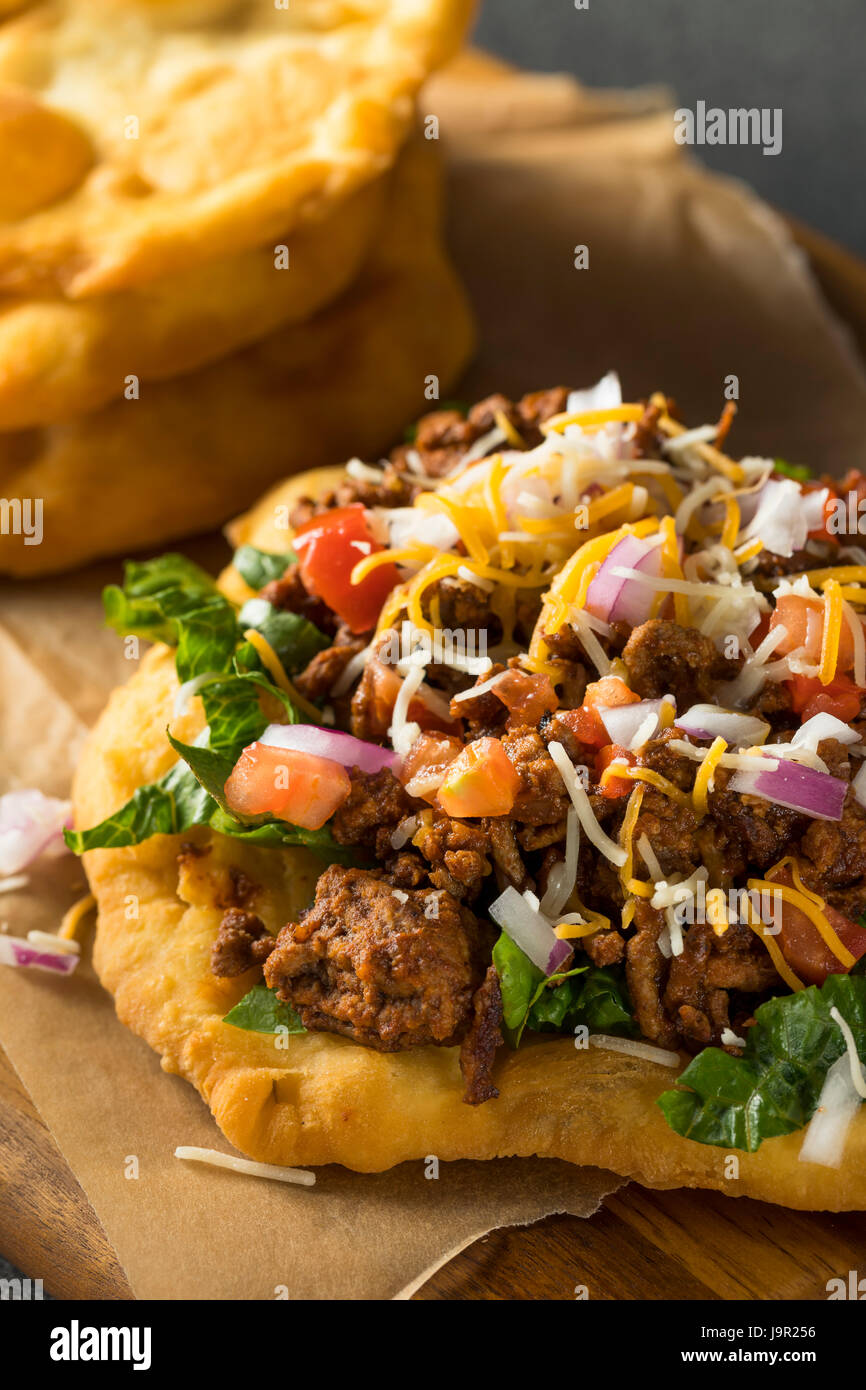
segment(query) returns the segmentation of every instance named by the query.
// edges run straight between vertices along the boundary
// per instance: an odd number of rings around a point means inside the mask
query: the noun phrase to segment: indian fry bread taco
[[[715,425],[686,430],[664,396],[627,404],[612,374],[590,391],[552,390],[431,413],[385,463],[311,473],[279,486],[232,528],[235,560],[217,584],[180,555],[127,566],[124,585],[106,591],[107,620],[119,632],[157,641],[94,728],[75,782],[75,832],[99,910],[94,963],[122,1018],[200,1091],[227,1138],[250,1157],[283,1165],[337,1163],[368,1172],[433,1152],[444,1159],[540,1154],[609,1168],[654,1187],[702,1186],[808,1209],[864,1206],[866,1009],[866,862],[864,556],[834,524],[839,490],[866,492],[863,476],[815,483],[779,460],[730,458],[722,449],[734,410]]]

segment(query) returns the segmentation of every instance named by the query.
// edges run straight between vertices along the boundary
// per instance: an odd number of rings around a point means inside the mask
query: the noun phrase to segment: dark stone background
[[[783,108],[783,149],[777,157],[763,156],[758,147],[704,147],[700,155],[708,165],[746,180],[772,203],[866,256],[866,193],[862,168],[866,119],[866,84],[863,71],[866,52],[866,3],[862,0],[589,0],[589,9],[577,11],[573,0],[483,0],[474,42],[509,61],[538,70],[570,72],[588,86],[623,87],[663,82],[673,89],[677,105],[693,108],[699,99],[718,107]]]

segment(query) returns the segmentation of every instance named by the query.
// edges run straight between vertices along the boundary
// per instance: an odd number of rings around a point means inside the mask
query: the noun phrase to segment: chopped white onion
[[[632,750],[634,746],[642,746],[655,732],[658,727],[662,703],[661,699],[636,702],[624,705],[608,707],[598,705],[597,712],[613,744]],[[638,733],[642,740],[637,744]]]
[[[527,896],[521,895],[513,886],[509,886],[490,906],[489,915],[536,966],[547,976],[552,975],[573,952],[568,942],[556,936],[550,921],[539,911],[537,898],[534,906]]]
[[[12,875],[27,867],[42,854],[64,853],[63,829],[71,824],[71,802],[48,796],[35,789],[10,791],[0,797],[0,876]]]
[[[792,747],[809,749],[817,752],[818,744],[825,739],[834,739],[844,744],[860,743],[861,736],[847,724],[826,712],[820,712],[802,724],[791,739]]]
[[[593,387],[571,391],[568,396],[566,408],[567,414],[577,414],[592,410],[602,410],[611,409],[622,404],[622,396],[620,379],[615,371],[609,371]]]
[[[675,720],[676,726],[695,737],[710,739],[720,736],[730,745],[751,746],[761,743],[770,731],[770,725],[761,719],[705,703],[693,705]]]
[[[746,1047],[746,1039],[739,1036],[729,1027],[725,1027],[722,1031],[720,1040],[723,1046],[738,1047]]]
[[[847,1057],[843,1055],[838,1058],[828,1070],[815,1111],[809,1124],[799,1152],[799,1161],[837,1168],[841,1165],[848,1131],[861,1103],[860,1097],[854,1085]]]

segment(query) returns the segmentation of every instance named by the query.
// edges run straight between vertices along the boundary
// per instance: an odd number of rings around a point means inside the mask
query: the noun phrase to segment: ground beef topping
[[[211,949],[211,970],[216,976],[231,977],[243,974],[254,966],[264,964],[274,947],[275,942],[265,925],[258,916],[241,909],[231,909],[223,915],[216,940]]]
[[[265,967],[265,982],[296,1010],[307,1029],[335,1032],[384,1052],[428,1045],[464,1044],[462,1057],[471,1104],[496,1094],[488,1078],[499,1027],[498,981],[494,986],[488,967],[490,941],[486,929],[446,891],[397,889],[371,871],[330,866],[318,881],[314,905],[282,930]]]

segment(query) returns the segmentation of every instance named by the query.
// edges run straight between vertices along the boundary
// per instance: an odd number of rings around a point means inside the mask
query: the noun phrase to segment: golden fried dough
[[[274,245],[246,250],[131,289],[76,299],[61,297],[14,299],[0,296],[0,432],[62,422],[93,410],[122,394],[126,377],[132,373],[142,381],[161,380],[209,363],[284,326],[307,319],[345,290],[355,278],[381,223],[389,176],[385,174],[359,188],[315,223],[309,223]]]
[[[494,1075],[501,1097],[476,1108],[464,1104],[457,1048],[425,1048],[387,1055],[324,1032],[278,1038],[235,1029],[221,1020],[256,979],[255,971],[238,979],[219,979],[210,973],[209,955],[223,911],[214,902],[230,865],[261,886],[253,908],[274,931],[311,900],[319,865],[307,852],[252,849],[205,830],[192,836],[208,855],[179,868],[177,837],[158,837],[135,849],[92,851],[84,862],[99,907],[94,961],[101,980],[114,996],[119,1018],[161,1054],[163,1069],[184,1076],[198,1088],[228,1140],[255,1159],[286,1165],[337,1163],[364,1172],[433,1154],[444,1160],[538,1154],[607,1168],[655,1188],[704,1187],[806,1209],[862,1209],[866,1203],[866,1112],[857,1115],[848,1136],[845,1164],[840,1171],[798,1162],[802,1133],[766,1141],[756,1154],[737,1153],[739,1176],[730,1178],[727,1151],[684,1140],[669,1129],[654,1102],[677,1074],[654,1063],[596,1049],[578,1050],[569,1038],[528,1043],[515,1053],[500,1052]],[[127,685],[116,691],[87,743],[73,787],[77,825],[93,825],[170,766],[173,757],[164,737],[177,687],[172,652],[156,646]],[[299,476],[273,492],[232,530],[233,538],[266,548],[289,542],[273,519],[300,494],[330,487],[334,474]],[[196,699],[187,714],[172,726],[178,737],[191,741],[203,723]],[[221,582],[235,594],[240,578],[230,569]],[[129,921],[129,901],[140,903],[139,917]]]
[[[59,199],[79,184],[93,160],[93,152],[84,131],[59,112],[51,110],[32,98],[25,90],[0,87],[0,223],[25,217],[38,209]]]
[[[39,0],[0,22],[0,88],[22,89],[47,110],[41,126],[32,118],[27,166],[33,179],[17,219],[0,224],[0,292],[16,295],[63,293],[75,297],[142,284],[283,237],[389,167],[411,122],[413,96],[427,73],[457,48],[471,12],[471,0],[306,0],[225,0],[221,3],[126,0]],[[39,152],[54,160],[60,116],[74,124],[94,154],[90,168],[69,157],[73,186],[65,191],[40,174]],[[14,190],[0,161],[0,206],[8,206]]]
[[[24,534],[0,534],[0,572],[28,575],[57,571],[100,555],[123,553],[213,527],[253,499],[280,476],[361,453],[375,458],[424,405],[425,378],[435,373],[444,393],[465,364],[473,341],[471,317],[461,288],[441,248],[439,234],[439,171],[433,152],[422,142],[409,148],[398,164],[378,246],[348,294],[306,324],[283,329],[242,351],[183,377],[142,386],[140,399],[122,399],[67,424],[0,435],[0,498],[43,499],[43,543],[27,545]]]

